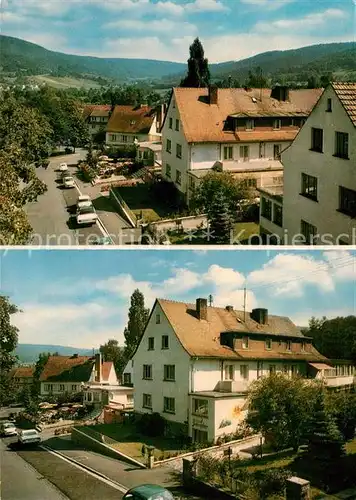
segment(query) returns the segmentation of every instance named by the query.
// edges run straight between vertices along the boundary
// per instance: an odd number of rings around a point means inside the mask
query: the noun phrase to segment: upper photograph
[[[1,6],[0,67],[0,246],[50,246],[193,245],[356,245],[356,82],[355,1],[237,0],[66,0],[5,0]]]

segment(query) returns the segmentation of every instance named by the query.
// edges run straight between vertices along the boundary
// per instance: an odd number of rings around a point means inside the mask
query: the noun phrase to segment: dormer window
[[[273,128],[276,130],[281,129],[281,119],[275,119],[273,123]]]
[[[286,349],[287,351],[291,351],[292,349],[292,345],[291,341],[286,341]]]
[[[247,337],[243,337],[242,340],[242,348],[244,349],[248,349],[249,345],[249,338]]]
[[[266,339],[265,342],[265,346],[266,350],[271,350],[272,348],[272,340],[270,339]]]
[[[246,130],[253,130],[254,128],[254,120],[252,119],[248,119],[250,120],[246,120]]]

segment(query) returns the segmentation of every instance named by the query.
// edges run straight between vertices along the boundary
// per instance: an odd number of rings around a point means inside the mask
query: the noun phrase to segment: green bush
[[[146,435],[152,437],[160,436],[164,435],[166,424],[165,419],[161,415],[157,413],[151,414],[144,414],[138,419],[137,423],[141,432]]]
[[[257,474],[257,484],[261,499],[266,499],[273,495],[278,494],[282,494],[286,486],[286,480],[294,474],[288,470],[284,470],[273,468],[270,469],[265,471],[258,478]]]

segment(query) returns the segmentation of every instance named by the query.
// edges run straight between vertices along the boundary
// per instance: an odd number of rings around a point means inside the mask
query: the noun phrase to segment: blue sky
[[[23,343],[54,344],[93,348],[113,337],[123,343],[123,330],[126,325],[130,296],[137,287],[144,293],[147,306],[151,308],[156,297],[192,302],[198,297],[206,297],[212,293],[215,306],[233,305],[237,309],[243,309],[243,287],[247,287],[247,310],[257,307],[267,307],[272,314],[287,315],[298,325],[307,325],[311,316],[322,317],[355,314],[356,308],[355,282],[356,278],[356,252],[344,250],[317,251],[215,250],[146,250],[63,251],[54,250],[10,250],[0,253],[0,275],[1,293],[6,295],[24,311],[13,316],[13,320],[20,330],[19,340]]]
[[[294,48],[312,44],[354,40],[356,27],[355,0],[122,0],[2,0],[2,33],[25,39],[54,50],[77,54],[113,57],[146,58],[186,62],[189,46],[195,36],[199,36],[203,42],[207,56],[212,63],[244,58],[261,52]]]

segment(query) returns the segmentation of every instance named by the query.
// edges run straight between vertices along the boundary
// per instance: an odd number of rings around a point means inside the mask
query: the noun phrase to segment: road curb
[[[125,493],[130,489],[119,483],[117,481],[110,478],[104,474],[70,457],[56,450],[45,445],[40,445],[40,447],[59,456],[68,461],[71,462],[81,468],[85,469],[93,474],[94,474],[101,477],[106,481],[115,484],[118,488],[119,489],[124,490],[121,492]]]

